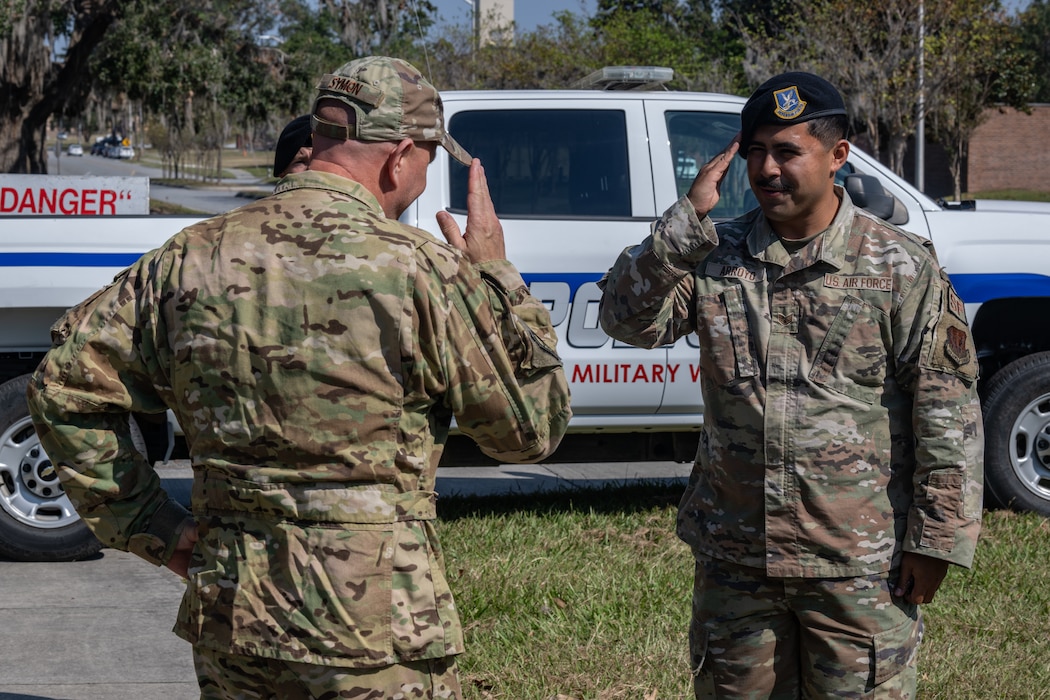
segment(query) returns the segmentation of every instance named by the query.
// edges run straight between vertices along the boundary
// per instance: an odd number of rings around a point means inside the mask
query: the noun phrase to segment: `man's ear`
[[[832,166],[833,168],[832,173],[837,172],[847,161],[850,149],[849,141],[845,139],[840,139],[835,145],[832,150],[832,155],[833,159]]]
[[[389,154],[385,163],[385,168],[388,179],[393,187],[397,188],[400,184],[400,177],[404,172],[404,168],[408,167],[407,157],[414,145],[412,139],[402,139]]]

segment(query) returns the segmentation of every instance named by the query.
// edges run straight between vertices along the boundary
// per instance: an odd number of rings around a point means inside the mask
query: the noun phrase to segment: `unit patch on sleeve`
[[[954,374],[968,381],[976,380],[978,368],[972,339],[964,315],[960,318],[956,312],[964,310],[962,303],[949,284],[945,283],[941,288],[939,317],[928,341],[925,362],[920,363],[927,368]]]
[[[948,290],[949,296],[948,303],[947,305],[950,312],[957,318],[966,323],[966,316],[965,305],[953,288],[949,286]]]
[[[971,353],[968,348],[967,335],[965,329],[955,326],[949,326],[946,331],[945,350],[946,355],[957,367],[965,365],[969,362]]]

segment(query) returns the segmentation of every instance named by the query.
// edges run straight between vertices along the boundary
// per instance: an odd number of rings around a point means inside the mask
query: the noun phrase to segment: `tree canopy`
[[[593,18],[562,11],[545,24],[525,32],[506,27],[477,44],[472,26],[440,25],[431,0],[126,0],[7,0],[0,10],[0,172],[44,172],[47,125],[61,119],[88,133],[135,134],[161,150],[176,173],[188,152],[221,154],[221,145],[235,138],[251,144],[274,137],[288,120],[308,110],[318,76],[353,58],[374,53],[403,56],[419,66],[440,89],[566,88],[603,65],[662,65],[676,70],[670,89],[705,90],[746,95],[768,76],[786,69],[811,70],[827,77],[843,91],[858,135],[898,173],[917,119],[919,65],[925,67],[924,102],[932,136],[952,153],[954,170],[988,104],[1001,103],[1022,107],[1030,100],[1050,101],[1050,0],[1034,0],[1022,14],[1007,18],[997,0],[924,0],[924,45],[920,53],[918,4],[911,0],[811,0],[599,0]]]

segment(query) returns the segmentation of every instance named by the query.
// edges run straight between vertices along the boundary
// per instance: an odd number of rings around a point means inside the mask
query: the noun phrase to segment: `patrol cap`
[[[311,115],[302,115],[289,122],[282,131],[276,144],[273,171],[274,176],[279,176],[289,167],[300,148],[312,146]]]
[[[413,66],[404,60],[379,56],[371,56],[348,62],[333,73],[324,75],[317,87],[318,93],[312,112],[313,132],[333,139],[369,141],[398,141],[407,138],[417,141],[436,141],[461,163],[469,165],[472,157],[445,130],[442,101],[435,87]],[[334,124],[317,116],[319,103],[326,99],[337,100],[353,108],[357,116],[355,125]]]
[[[822,117],[847,114],[844,102],[838,90],[825,79],[807,72],[787,72],[769,79],[755,90],[746,103],[741,114],[741,143],[739,153],[744,159],[751,140],[758,127],[772,124],[782,126],[788,126]]]

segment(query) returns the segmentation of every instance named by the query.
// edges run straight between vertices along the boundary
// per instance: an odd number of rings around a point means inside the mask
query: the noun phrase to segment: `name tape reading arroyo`
[[[78,176],[24,175],[0,174],[0,216],[42,215],[57,216],[83,215],[94,216],[127,215],[149,215],[149,177],[100,177]]]

